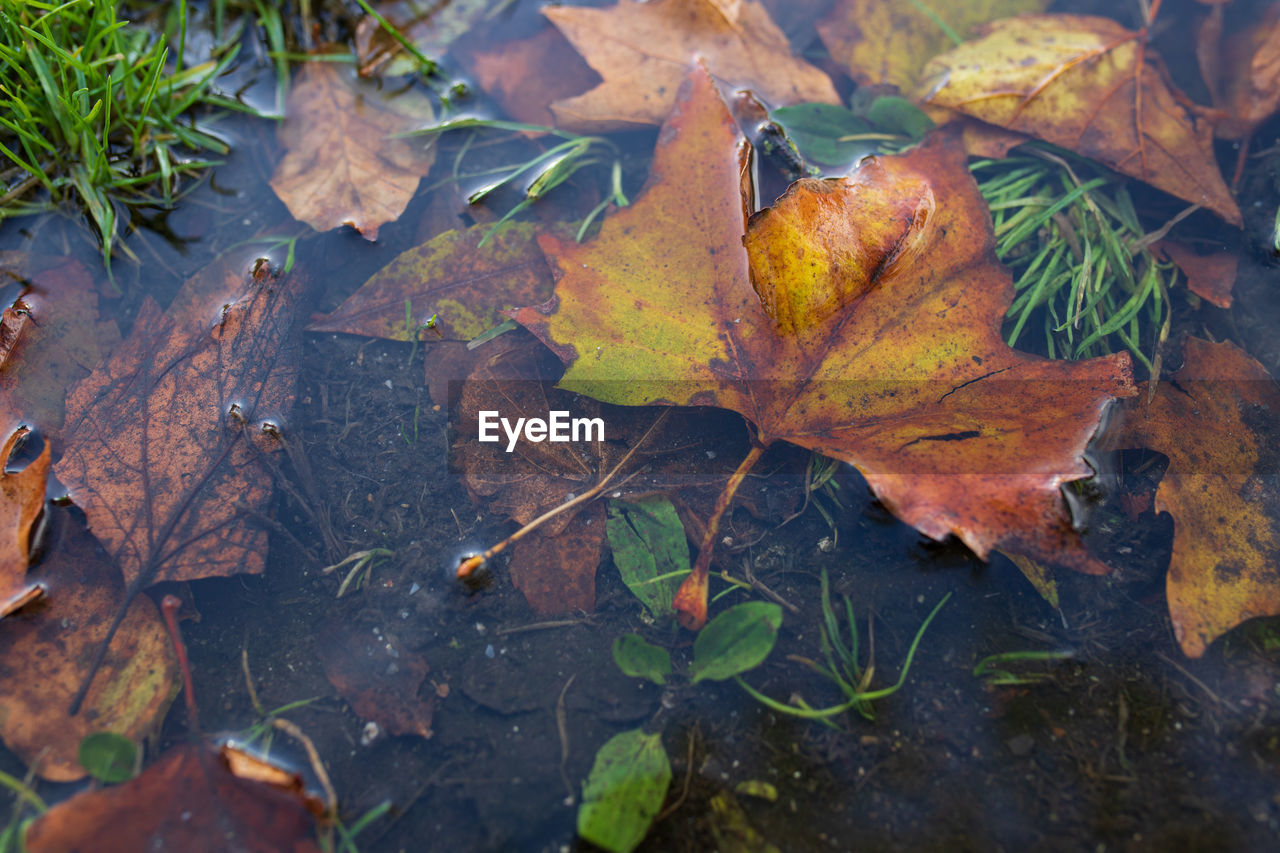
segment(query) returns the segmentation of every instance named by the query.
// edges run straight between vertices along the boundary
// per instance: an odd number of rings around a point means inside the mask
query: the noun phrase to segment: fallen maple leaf
[[[1216,344],[1188,337],[1183,367],[1160,385],[1149,405],[1133,404],[1113,444],[1117,448],[1146,447],[1168,455],[1170,462],[1156,494],[1156,510],[1172,514],[1175,527],[1173,550],[1166,586],[1171,619],[1178,642],[1189,657],[1200,657],[1212,641],[1248,618],[1280,614],[1280,536],[1273,522],[1280,510],[1276,425],[1280,420],[1280,389],[1262,366],[1230,342]]]
[[[1014,352],[1000,340],[999,326],[1012,296],[1011,276],[995,259],[990,217],[958,146],[945,135],[906,155],[865,161],[848,179],[797,182],[774,208],[752,216],[743,251],[744,214],[751,209],[747,145],[705,68],[695,69],[663,131],[643,198],[606,219],[597,238],[579,246],[548,235],[540,240],[558,276],[554,300],[515,315],[569,365],[559,387],[618,404],[714,405],[739,411],[755,425],[758,443],[731,479],[712,516],[697,565],[677,603],[688,626],[705,620],[706,574],[714,529],[744,476],[768,444],[781,439],[854,463],[889,510],[935,539],[955,533],[981,558],[996,546],[1093,571],[1106,570],[1084,552],[1070,525],[1060,486],[1091,474],[1081,455],[1111,398],[1133,393],[1126,354],[1068,364]]]
[[[101,853],[133,853],[144,850],[180,850],[189,853],[222,853],[233,850],[245,853],[320,853],[314,839],[317,805],[305,795],[299,776],[275,769],[280,782],[262,781],[261,763],[226,745],[215,751],[201,745],[181,745],[170,750],[138,776],[120,785],[81,793],[52,807],[27,828],[25,842],[28,853],[63,853],[74,850]]]
[[[689,65],[695,56],[702,56],[718,76],[733,85],[752,89],[772,106],[815,101],[836,104],[841,102],[829,78],[822,71],[792,56],[787,40],[761,5],[753,0],[655,0],[645,3],[623,0],[606,9],[549,5],[541,10],[603,78],[603,83],[583,95],[551,104],[559,126],[580,130],[618,129],[639,124],[660,124],[668,115]]]
[[[435,694],[419,700],[418,693],[430,670],[426,659],[408,646],[391,631],[352,620],[342,620],[317,632],[316,653],[328,679],[362,719],[375,721],[393,735],[416,735],[431,738]]]
[[[311,60],[298,70],[288,97],[286,117],[279,131],[280,144],[287,150],[272,175],[271,186],[293,216],[321,232],[349,224],[368,240],[375,240],[380,226],[400,217],[422,178],[428,174],[435,157],[434,136],[424,142],[394,136],[424,127],[434,120],[429,101],[413,92],[385,93],[372,84],[347,79],[337,63]]]
[[[31,579],[47,590],[44,602],[0,621],[0,738],[42,778],[57,781],[74,781],[86,775],[77,758],[81,739],[96,731],[113,731],[138,741],[157,730],[178,690],[178,668],[159,613],[150,598],[139,596],[129,603],[110,649],[78,715],[68,715],[66,708],[90,669],[89,660],[105,638],[127,595],[119,576],[91,536],[65,519],[62,539],[31,574]]]
[[[29,542],[32,530],[44,507],[45,486],[51,459],[51,446],[46,442],[39,456],[20,471],[10,473],[6,468],[17,444],[28,431],[24,429],[12,432],[0,447],[0,619],[37,597],[41,588],[25,577],[29,562]]]
[[[853,79],[861,85],[891,84],[906,92],[914,91],[921,71],[928,60],[955,44],[949,33],[967,36],[976,25],[998,18],[1029,12],[1044,12],[1048,0],[930,0],[929,4],[886,0],[845,0],[836,5],[818,25],[818,31],[832,58],[848,68]]]
[[[6,307],[0,320],[0,434],[8,434],[22,424],[37,428],[46,439],[57,436],[64,419],[64,400],[68,387],[86,376],[121,339],[115,323],[98,318],[97,298],[90,273],[77,260],[0,251],[0,276],[25,282],[25,287],[16,304]]]
[[[1241,214],[1217,167],[1209,122],[1197,115],[1172,84],[1140,33],[1130,31],[1108,18],[1064,14],[1025,16],[992,22],[983,29],[984,35],[931,60],[924,70],[926,101],[1063,146],[1192,203],[1202,205],[1232,224],[1241,225]]]

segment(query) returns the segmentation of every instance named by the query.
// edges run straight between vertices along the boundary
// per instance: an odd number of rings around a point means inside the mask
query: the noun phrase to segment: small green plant
[[[338,589],[336,597],[340,598],[353,589],[359,589],[368,583],[374,567],[379,560],[394,556],[394,551],[383,548],[373,548],[352,553],[338,563],[326,567],[321,570],[323,574],[330,574],[347,565],[352,564],[351,568],[344,577]]]
[[[669,620],[673,614],[673,599],[682,579],[690,572],[689,549],[684,528],[671,501],[664,497],[658,496],[633,502],[609,501],[606,529],[614,561],[625,584],[643,604],[654,621]]]
[[[612,853],[630,853],[643,839],[663,803],[671,778],[670,764],[655,719],[648,728],[628,730],[610,739],[597,753],[593,767],[583,787],[583,799],[578,812],[578,833],[582,838]],[[763,663],[774,646],[783,616],[779,604],[755,601],[739,604],[723,612],[705,626],[695,639],[692,661],[686,672],[677,677],[668,651],[633,634],[617,638],[613,647],[614,661],[625,674],[665,686],[678,679],[679,683],[672,691],[683,690],[703,680],[727,680]]]
[[[0,853],[20,853],[25,850],[24,839],[28,823],[35,818],[24,817],[28,810],[33,810],[37,815],[44,814],[49,808],[43,800],[31,787],[32,774],[25,780],[19,779],[0,770],[0,787],[6,788],[14,794],[14,803],[9,821],[0,830]]]
[[[0,197],[0,219],[51,209],[73,199],[86,210],[100,237],[104,260],[108,265],[118,234],[117,205],[169,205],[181,190],[181,180],[198,174],[213,163],[198,156],[203,151],[226,154],[226,144],[197,126],[190,113],[202,105],[239,109],[239,105],[213,94],[210,87],[235,56],[235,47],[227,48],[218,59],[187,68],[181,64],[186,30],[185,3],[180,4],[179,43],[172,54],[164,38],[118,17],[118,0],[72,0],[59,4],[20,0],[0,0],[0,154],[10,167],[0,171],[5,190]]]
[[[104,783],[114,784],[126,781],[134,776],[138,765],[139,753],[136,743],[132,739],[113,732],[105,731],[88,734],[81,742],[78,749],[78,762],[93,777]]]
[[[1053,674],[1045,671],[1019,671],[1018,666],[1029,663],[1045,663],[1072,659],[1076,656],[1072,650],[1061,651],[1019,651],[994,654],[983,658],[975,667],[973,673],[975,677],[982,678],[989,686],[1022,686],[1042,683],[1053,678]]]
[[[848,638],[831,601],[828,579],[825,570],[821,577],[823,623],[820,627],[821,647],[824,662],[803,661],[813,670],[833,683],[845,697],[845,701],[826,708],[814,708],[801,698],[796,698],[796,705],[785,704],[763,694],[735,675],[735,680],[753,697],[773,710],[801,718],[817,720],[833,727],[832,718],[854,710],[869,719],[874,719],[873,702],[893,694],[904,684],[924,633],[950,597],[950,593],[943,597],[921,624],[909,648],[897,681],[889,687],[870,689],[874,671],[874,651],[868,654],[867,665],[863,665],[860,660],[857,624],[850,599],[843,595],[844,609]]]
[[[518,215],[583,169],[597,165],[611,163],[609,187],[603,198],[584,218],[577,229],[576,238],[581,241],[592,223],[609,205],[626,206],[630,203],[623,189],[620,152],[611,140],[600,136],[583,136],[552,128],[510,121],[469,117],[449,120],[429,128],[410,132],[406,136],[435,135],[459,131],[471,131],[472,135],[463,143],[455,157],[451,181],[490,177],[491,181],[468,196],[468,203],[479,204],[499,189],[516,186],[518,181],[523,181],[523,198],[504,214],[492,227],[496,227]],[[561,140],[523,162],[475,172],[463,172],[462,163],[480,131],[485,130],[540,134]]]

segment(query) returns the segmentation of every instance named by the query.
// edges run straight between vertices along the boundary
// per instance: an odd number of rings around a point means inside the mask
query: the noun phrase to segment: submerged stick
[[[495,545],[478,554],[461,561],[456,571],[456,578],[465,579],[488,561],[516,542],[556,516],[574,507],[594,499],[609,486],[613,479],[667,416],[670,410],[663,411],[635,445],[631,448],[618,464],[611,469],[597,484],[587,491],[544,513]]]

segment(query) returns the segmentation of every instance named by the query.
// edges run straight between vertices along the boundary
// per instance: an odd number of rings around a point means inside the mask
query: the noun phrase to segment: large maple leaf
[[[714,405],[741,412],[756,426],[758,445],[731,479],[712,518],[695,571],[677,602],[686,625],[698,627],[705,618],[706,575],[715,523],[763,446],[782,439],[855,464],[889,510],[931,537],[958,536],[982,558],[997,546],[1093,571],[1106,570],[1086,554],[1071,526],[1059,487],[1091,472],[1081,456],[1111,398],[1133,393],[1127,355],[1067,364],[1015,352],[1003,343],[998,329],[1012,295],[1011,277],[994,256],[990,217],[957,144],[946,135],[904,156],[867,160],[847,179],[797,182],[774,207],[743,220],[751,207],[749,148],[705,69],[695,70],[660,136],[650,179],[638,203],[606,219],[597,239],[577,246],[550,235],[540,240],[559,279],[552,302],[515,315],[569,365],[559,385],[612,403]]]

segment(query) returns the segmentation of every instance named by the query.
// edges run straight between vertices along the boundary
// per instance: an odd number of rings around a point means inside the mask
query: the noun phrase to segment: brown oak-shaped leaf
[[[98,317],[98,299],[90,274],[77,260],[0,251],[0,280],[18,280],[25,285],[16,305],[6,306],[0,321],[0,434],[7,434],[23,423],[39,429],[45,438],[56,437],[64,419],[64,399],[69,386],[86,376],[121,339],[115,323]]]
[[[990,215],[956,142],[945,134],[904,156],[868,160],[846,179],[797,182],[774,208],[752,216],[743,249],[744,213],[752,209],[746,143],[705,69],[697,69],[662,131],[649,182],[637,203],[607,218],[597,239],[578,245],[549,236],[540,240],[558,276],[554,300],[516,315],[569,365],[559,387],[618,404],[710,404],[739,411],[754,424],[760,447],[782,439],[855,464],[890,511],[935,539],[955,534],[983,558],[996,546],[1092,571],[1104,570],[1079,544],[1059,488],[1091,473],[1081,456],[1111,398],[1133,393],[1127,356],[1059,363],[1015,352],[1003,343],[998,329],[1012,295],[1011,275],[995,259]],[[697,569],[681,606],[687,625],[705,619],[705,600],[697,611]],[[759,453],[755,450],[729,483],[725,503]],[[698,566],[704,573],[710,548],[703,547]]]
[[[51,447],[46,441],[39,456],[20,471],[9,472],[7,467],[17,443],[28,431],[24,429],[12,432],[0,447],[0,619],[38,596],[40,587],[25,576],[29,561],[29,543],[32,530],[43,509],[47,476],[51,460]]]
[[[1168,455],[1170,462],[1156,494],[1156,510],[1172,514],[1175,529],[1172,557],[1166,583],[1167,600],[1176,636],[1186,655],[1199,658],[1212,641],[1248,618],[1280,614],[1280,452],[1280,389],[1262,366],[1230,342],[1215,344],[1189,337],[1184,344],[1185,364],[1169,380],[1161,382],[1149,405],[1130,404],[1123,427],[1111,443],[1118,447],[1147,447]]]
[[[430,670],[425,657],[410,648],[391,630],[357,620],[342,620],[333,625],[327,624],[316,632],[317,640],[316,653],[322,664],[326,677],[362,719],[376,722],[393,735],[417,735],[427,739],[433,736],[431,725],[434,712],[435,693],[420,699],[418,694]]]
[[[435,157],[434,136],[426,142],[394,136],[430,125],[434,117],[428,100],[412,91],[385,91],[367,82],[351,79],[345,68],[333,62],[311,61],[297,70],[287,102],[286,118],[279,130],[280,143],[286,152],[274,171],[270,185],[295,217],[321,232],[349,224],[368,240],[375,240],[380,226],[401,216],[422,178],[428,174]]]
[[[133,599],[79,714],[71,716],[65,710],[90,668],[89,662],[125,601],[126,593],[118,572],[90,535],[70,520],[62,521],[62,538],[30,576],[47,591],[42,601],[0,621],[0,739],[44,779],[70,782],[86,775],[77,758],[81,739],[96,731],[113,731],[139,741],[158,729],[178,689],[178,667],[160,615],[152,600],[144,595]]]
[[[751,89],[773,106],[806,102],[841,103],[829,78],[822,71],[792,56],[787,39],[762,6],[753,0],[653,0],[645,3],[623,0],[605,9],[547,5],[542,10],[605,82],[580,96],[551,104],[559,126],[582,130],[613,129],[641,124],[660,124],[669,112],[691,61],[700,55],[718,77],[733,85]]]
[[[906,92],[914,91],[925,62],[954,45],[949,32],[938,23],[943,21],[953,34],[968,35],[975,26],[995,19],[1028,12],[1044,12],[1048,0],[931,0],[926,4],[888,0],[845,0],[836,5],[818,25],[818,31],[833,59],[848,68],[851,75],[860,85],[891,84]]]
[[[279,279],[260,268],[251,273],[230,262],[216,264],[191,279],[164,314],[149,298],[143,305],[130,335],[101,367],[71,390],[67,403],[66,451],[53,469],[125,575],[130,588],[163,580],[184,580],[262,571],[268,544],[264,528],[245,521],[246,512],[262,511],[272,492],[270,472],[260,455],[279,444],[276,430],[292,406],[297,368],[297,301],[303,282],[299,273]]]
[[[278,781],[263,781],[259,763],[228,745],[217,750],[190,744],[172,748],[140,775],[120,785],[84,792],[58,804],[31,824],[25,837],[28,853],[64,853],[68,851],[93,851],[97,853],[134,853],[145,850],[179,850],[188,853],[320,853],[315,839],[316,803],[304,794],[300,777],[277,769]]]
[[[530,37],[498,45],[487,39],[463,50],[463,60],[471,69],[479,85],[502,106],[505,112],[518,121],[548,127],[555,125],[555,118],[551,111],[551,103],[585,92],[602,82],[600,76],[588,66],[559,31],[549,25]]]
[[[1107,18],[1061,14],[1024,16],[992,22],[983,29],[984,34],[931,60],[924,70],[926,100],[1010,130],[1028,134],[1082,154],[1194,204],[1200,204],[1234,225],[1241,225],[1241,213],[1222,178],[1215,159],[1211,124],[1193,111],[1185,97],[1175,89],[1153,51],[1143,43],[1142,36]]]

